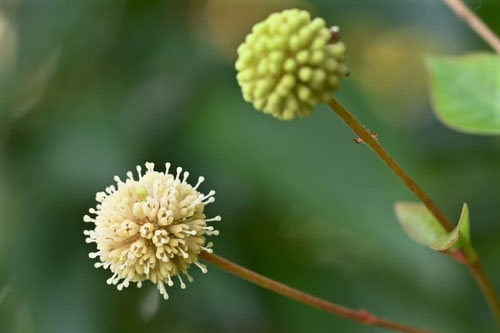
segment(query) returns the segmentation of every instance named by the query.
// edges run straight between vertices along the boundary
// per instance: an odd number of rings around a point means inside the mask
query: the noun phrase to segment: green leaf
[[[403,228],[410,237],[422,245],[429,246],[438,239],[447,235],[446,231],[422,203],[398,202],[395,205],[395,212],[398,219]]]
[[[465,252],[467,258],[470,263],[476,262],[478,259],[477,253],[472,246],[471,241],[470,233],[470,229],[469,212],[467,204],[464,204],[462,212],[460,217],[459,224],[459,239],[457,245],[459,247]]]
[[[470,228],[469,213],[468,204],[464,203],[460,218],[458,224],[460,227],[459,231],[461,236],[466,242],[470,243]]]
[[[463,248],[466,253],[469,260],[475,260],[475,254],[470,243],[470,228],[468,207],[466,203],[463,206],[461,216],[457,225],[451,232],[447,232],[444,228],[424,205],[420,203],[399,202],[395,204],[395,212],[397,217],[403,228],[412,239],[421,244],[429,247],[437,251],[446,251],[455,245]]]
[[[431,94],[434,106],[435,113],[442,122],[449,127],[459,131],[476,134],[500,134],[500,56],[486,53],[478,53],[460,57],[433,56],[426,59],[426,65],[430,75]]]

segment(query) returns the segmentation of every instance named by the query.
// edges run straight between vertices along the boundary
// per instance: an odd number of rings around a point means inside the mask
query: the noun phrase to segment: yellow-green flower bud
[[[296,9],[292,9],[272,14],[265,20],[256,24],[238,49],[238,58],[236,65],[238,82],[241,87],[244,99],[249,102],[253,103],[254,107],[279,119],[292,119],[296,115],[305,116],[311,113],[315,105],[320,102],[326,102],[330,97],[332,92],[338,89],[340,78],[346,76],[348,70],[345,64],[345,45],[341,42],[335,42],[331,32],[326,26],[325,20],[318,18],[311,20],[309,12]]]

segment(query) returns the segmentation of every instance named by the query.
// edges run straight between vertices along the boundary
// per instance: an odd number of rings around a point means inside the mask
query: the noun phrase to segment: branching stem
[[[447,231],[452,231],[454,227],[450,220],[446,217],[442,211],[425,192],[406,172],[390,155],[384,147],[379,142],[375,136],[368,130],[336,99],[332,97],[328,104],[335,112],[359,137],[365,143],[380,157],[423,203]],[[483,268],[479,260],[473,263],[467,262],[467,264],[479,285],[490,305],[492,310],[500,324],[500,301],[489,278]]]

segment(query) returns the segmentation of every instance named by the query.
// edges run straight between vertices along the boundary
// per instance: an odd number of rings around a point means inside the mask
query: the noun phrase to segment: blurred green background
[[[217,201],[207,209],[210,215],[222,214],[221,234],[215,241],[216,253],[268,276],[324,298],[356,308],[364,307],[385,317],[449,332],[494,332],[494,322],[476,284],[464,266],[411,242],[401,229],[392,211],[395,200],[417,200],[366,146],[352,143],[353,134],[323,105],[311,117],[284,123],[254,110],[242,98],[234,74],[235,50],[253,24],[280,8],[299,7],[342,27],[342,38],[348,46],[351,77],[343,81],[337,96],[371,129],[377,131],[382,142],[455,221],[465,200],[470,205],[473,240],[496,287],[500,291],[500,162],[500,139],[459,134],[441,125],[431,111],[422,59],[429,54],[459,54],[490,49],[439,0],[281,0],[131,1],[0,0],[0,332],[381,332],[385,331],[338,318],[254,286],[213,266],[207,276],[193,270],[195,282],[182,291],[176,284],[168,301],[161,300],[152,284],[119,292],[105,283],[110,271],[96,270],[88,255],[95,247],[84,242],[82,217],[94,203],[95,192],[110,184],[115,174],[121,175],[148,160],[162,165],[167,160],[207,179],[201,190],[215,189]],[[496,0],[475,0],[467,2],[497,33],[500,29],[500,2]]]

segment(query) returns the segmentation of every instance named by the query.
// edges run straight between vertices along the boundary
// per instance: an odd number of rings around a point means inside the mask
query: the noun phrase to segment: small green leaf
[[[440,237],[439,237],[434,241],[429,244],[430,245],[428,246],[437,251],[445,251],[455,244],[459,238],[459,230],[460,229],[456,228],[454,230]]]
[[[431,92],[435,113],[442,122],[449,127],[459,131],[476,134],[500,134],[500,56],[486,53],[479,53],[460,57],[433,56],[426,59],[426,65],[430,74],[430,80]]]
[[[460,236],[463,237],[464,241],[470,243],[470,226],[469,215],[468,204],[464,203],[458,225],[460,226]]]
[[[460,248],[465,252],[467,258],[470,263],[476,262],[478,259],[477,253],[472,246],[471,241],[470,233],[470,229],[469,212],[467,204],[464,204],[462,212],[460,217],[459,224],[459,239],[457,245]]]
[[[447,232],[444,228],[424,205],[419,203],[399,202],[395,204],[395,212],[397,217],[403,228],[412,239],[421,244],[429,247],[437,251],[446,251],[456,244],[465,251],[469,260],[474,260],[475,253],[470,244],[470,230],[468,206],[464,204],[458,225],[451,232]]]
[[[412,239],[423,245],[428,246],[440,238],[447,235],[446,231],[422,203],[398,202],[395,205],[395,212],[397,217],[403,228]]]

